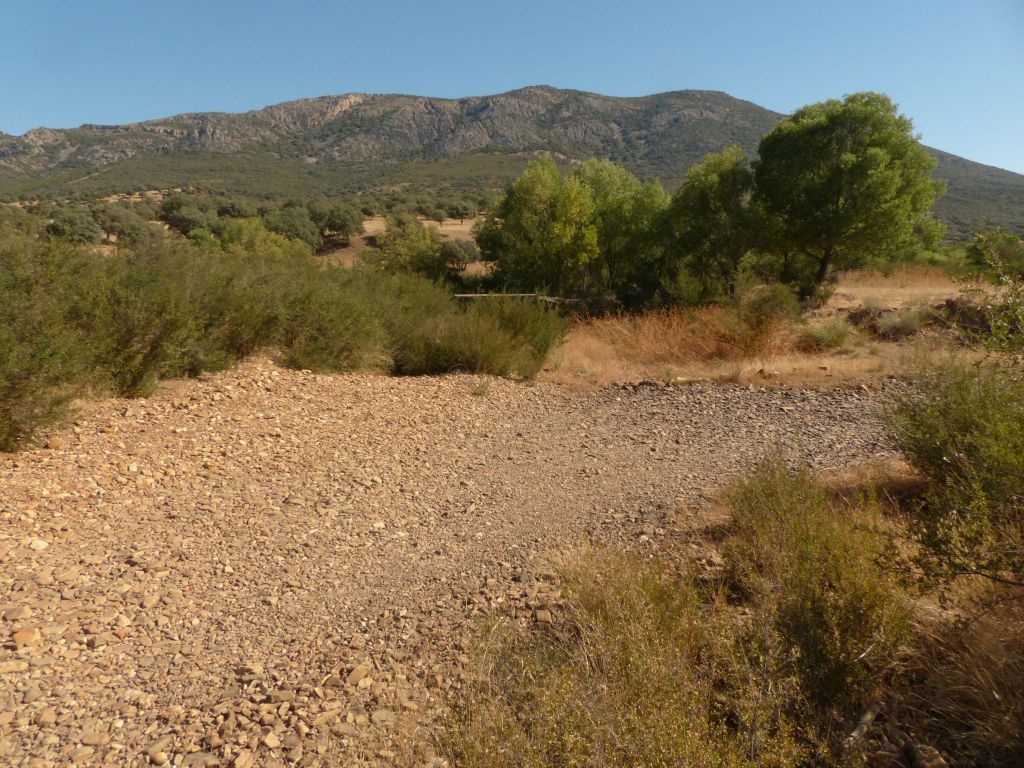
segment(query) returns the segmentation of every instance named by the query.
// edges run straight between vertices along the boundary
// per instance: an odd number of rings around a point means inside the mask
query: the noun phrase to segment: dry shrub
[[[925,637],[923,651],[912,659],[908,675],[912,683],[905,695],[905,717],[933,743],[951,756],[956,756],[957,764],[985,766],[1024,766],[1024,607],[1019,594],[1002,591],[1004,602],[980,618],[958,627],[940,627]]]
[[[796,766],[805,755],[783,710],[794,691],[776,667],[778,653],[757,629],[741,630],[721,603],[702,601],[691,580],[675,576],[663,564],[626,555],[603,552],[589,554],[564,569],[567,609],[550,630],[531,632],[504,621],[495,623],[485,632],[475,654],[474,668],[479,674],[460,701],[439,741],[443,753],[460,768],[519,766],[678,766],[682,765],[749,766]]]
[[[823,323],[808,328],[797,337],[796,346],[801,352],[812,353],[842,348],[848,339],[851,328],[842,318],[834,318]]]
[[[777,631],[793,654],[805,696],[822,706],[834,707],[853,702],[873,688],[880,674],[886,671],[909,630],[908,604],[899,584],[886,567],[895,557],[874,504],[867,498],[853,504],[835,501],[806,474],[789,470],[778,458],[763,463],[751,477],[736,486],[728,496],[735,531],[726,543],[726,560],[734,583],[759,606],[772,614]]]
[[[696,361],[731,360],[786,353],[792,349],[793,337],[792,323],[779,320],[752,325],[743,322],[733,309],[714,306],[696,309],[670,309],[647,312],[639,315],[607,317],[593,321],[588,329],[592,334],[610,344],[618,353],[632,362],[646,364],[683,364]]]

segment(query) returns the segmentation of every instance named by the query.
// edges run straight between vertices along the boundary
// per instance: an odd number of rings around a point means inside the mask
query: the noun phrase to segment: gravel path
[[[875,415],[882,392],[766,390],[707,385],[615,387],[588,394],[473,376],[410,379],[311,375],[254,360],[224,374],[175,385],[149,400],[89,403],[74,426],[54,436],[46,448],[0,457],[0,674],[0,764],[16,766],[96,765],[337,766],[365,762],[430,764],[429,746],[404,736],[437,715],[448,689],[458,685],[466,635],[476,614],[498,607],[526,620],[548,620],[547,605],[558,598],[544,563],[554,553],[596,540],[652,541],[678,530],[681,508],[698,511],[710,493],[773,449],[821,468],[839,468],[892,452]]]

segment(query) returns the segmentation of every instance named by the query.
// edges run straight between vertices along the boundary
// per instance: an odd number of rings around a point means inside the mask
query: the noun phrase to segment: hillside
[[[120,126],[85,125],[71,130],[35,129],[18,138],[0,133],[0,195],[7,197],[107,193],[154,187],[198,186],[259,195],[350,193],[404,185],[474,189],[504,185],[537,153],[551,153],[567,163],[596,156],[620,162],[644,178],[659,178],[671,188],[678,184],[689,167],[705,154],[736,143],[752,154],[760,138],[782,115],[719,92],[685,91],[624,98],[538,86],[492,96],[446,99],[398,95],[347,94],[288,102],[244,113],[193,113]],[[949,182],[949,194],[937,209],[954,234],[966,234],[985,217],[993,224],[1024,230],[1024,177],[935,150],[940,163],[937,175]]]

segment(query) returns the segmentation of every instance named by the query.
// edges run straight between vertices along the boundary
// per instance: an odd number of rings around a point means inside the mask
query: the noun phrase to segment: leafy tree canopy
[[[702,162],[690,169],[685,183],[674,195],[664,220],[665,235],[668,248],[702,284],[706,299],[723,293],[734,296],[741,260],[756,244],[759,217],[753,203],[754,177],[749,161],[737,145],[718,153],[707,155]]]
[[[781,122],[760,141],[755,177],[758,202],[779,222],[780,246],[808,260],[810,282],[820,286],[832,268],[852,267],[868,256],[885,254],[919,237],[934,239],[942,232],[929,213],[944,184],[931,179],[935,162],[915,137],[911,120],[899,113],[892,101],[884,95],[867,92],[805,106]]]
[[[502,274],[512,285],[530,289],[544,288],[563,295],[578,294],[587,290],[588,265],[599,255],[597,228],[594,222],[595,207],[590,189],[577,177],[563,178],[553,159],[532,160],[524,172],[515,180],[494,212],[479,228],[477,242],[484,254],[497,261]]]

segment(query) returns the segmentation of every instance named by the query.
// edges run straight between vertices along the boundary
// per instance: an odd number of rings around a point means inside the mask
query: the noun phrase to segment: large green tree
[[[546,289],[561,295],[580,295],[589,291],[589,266],[599,253],[597,230],[594,221],[595,205],[589,188],[576,177],[563,178],[560,170],[552,159],[532,160],[527,168],[511,185],[502,201],[477,230],[477,242],[485,256],[497,262],[501,275],[511,285],[525,290]]]
[[[689,170],[685,183],[673,196],[663,221],[666,246],[702,284],[705,298],[713,298],[718,294],[734,295],[741,261],[757,242],[760,218],[754,200],[754,174],[747,158],[739,147],[732,146],[719,153],[710,154]]]
[[[807,273],[803,280],[812,285],[823,284],[831,269],[855,266],[864,257],[886,254],[919,238],[934,239],[940,232],[929,211],[944,186],[931,178],[935,162],[913,134],[912,120],[898,113],[895,104],[885,95],[867,92],[805,106],[783,121],[761,139],[755,171],[756,196],[763,208],[777,220],[777,246],[805,261]]]
[[[589,267],[592,291],[631,304],[648,300],[660,284],[662,268],[660,243],[655,234],[655,226],[669,204],[669,198],[659,181],[643,183],[625,168],[608,161],[590,160],[576,169],[572,175],[588,189],[594,206],[592,220],[596,232],[598,252]]]

